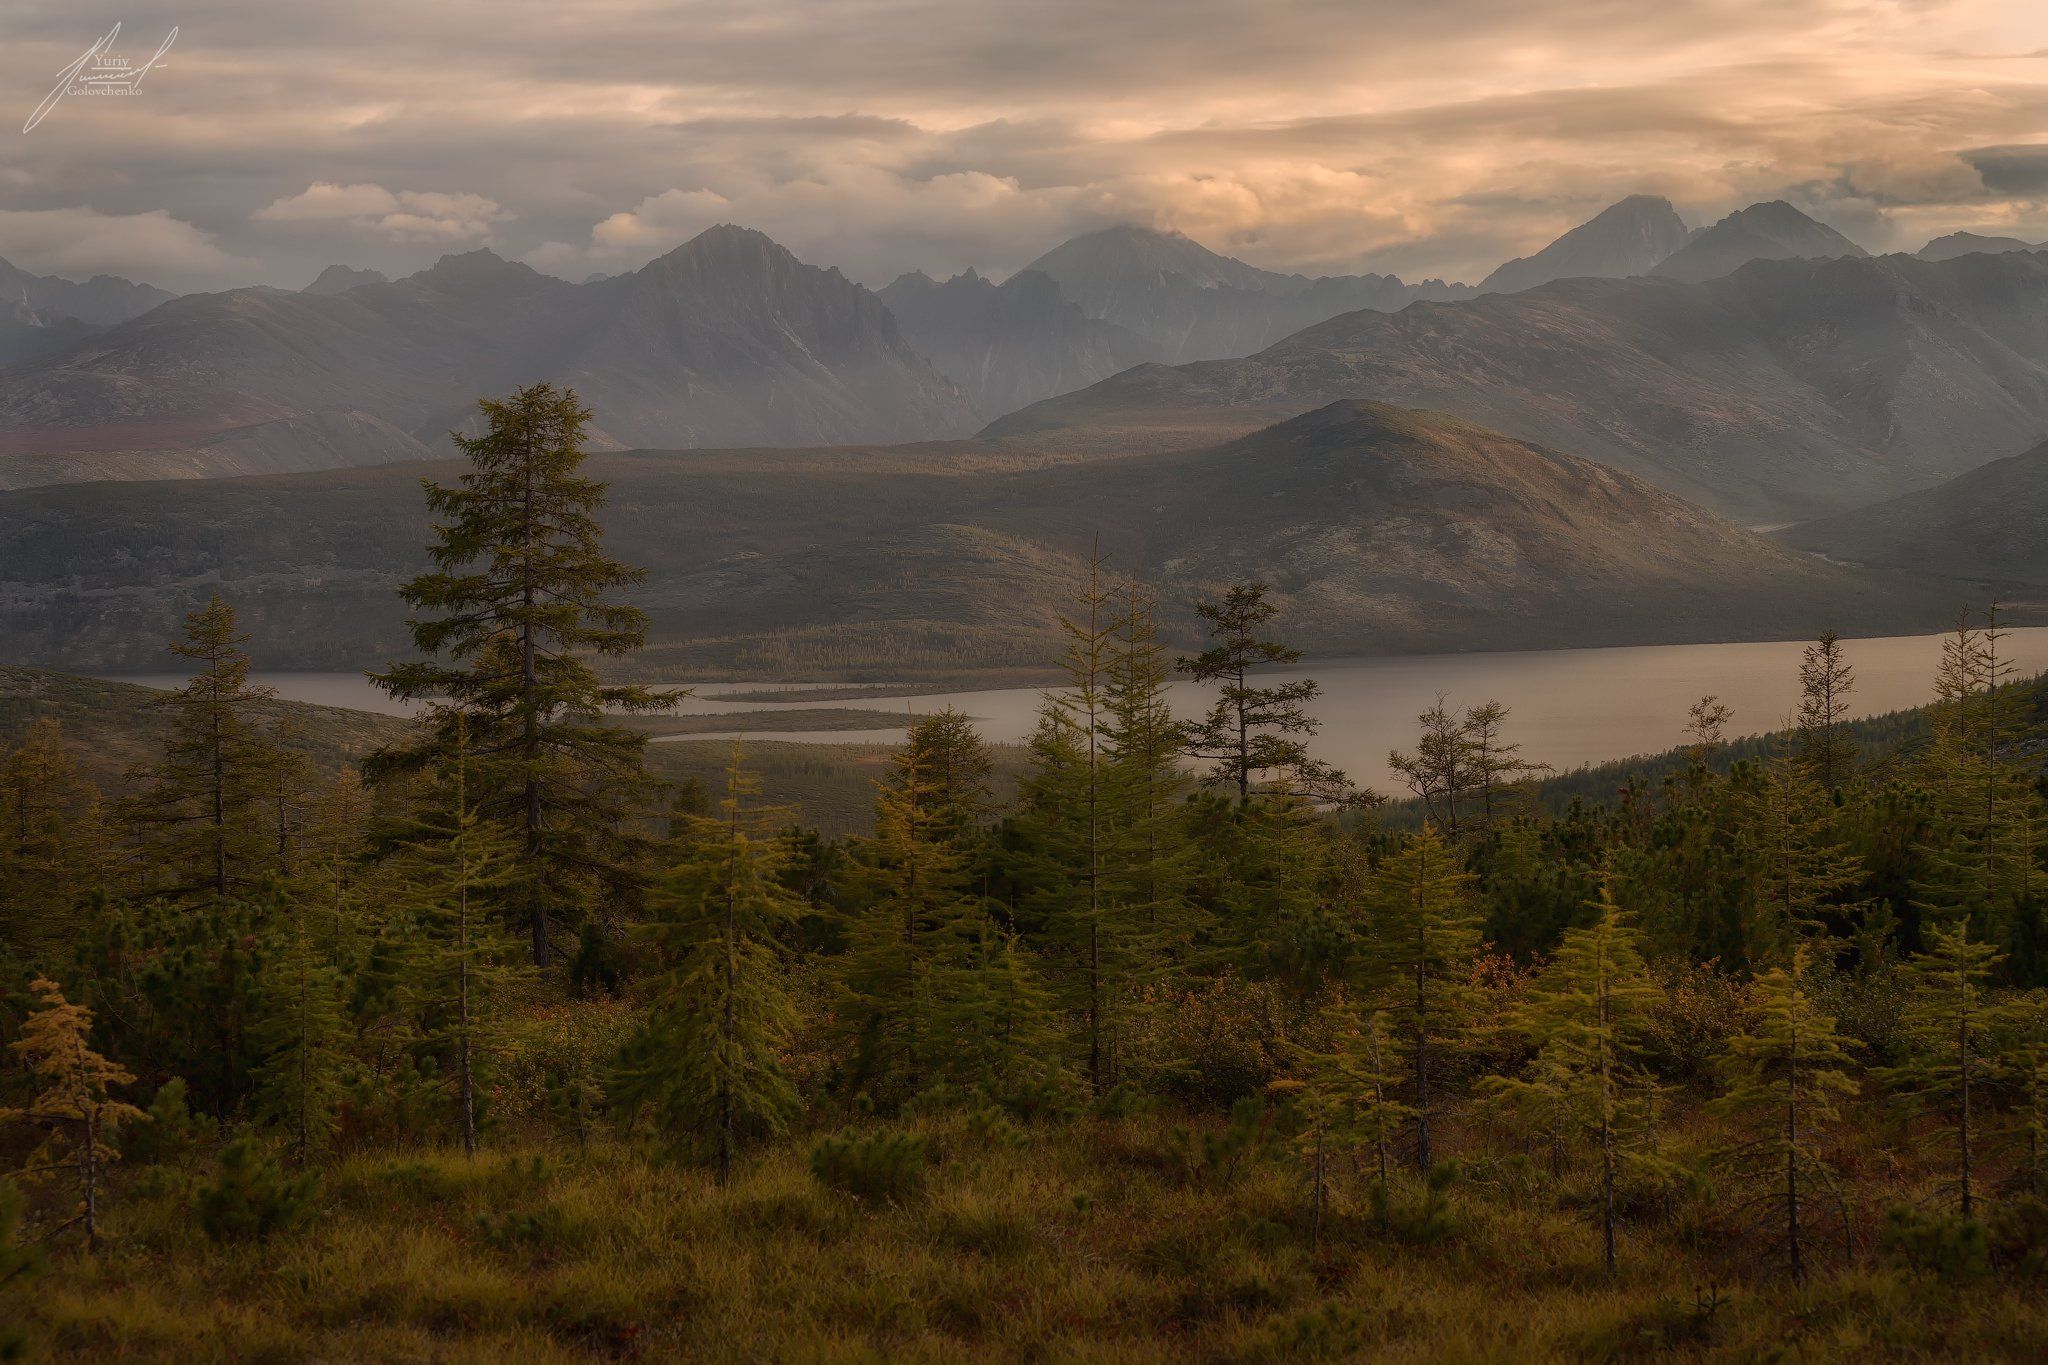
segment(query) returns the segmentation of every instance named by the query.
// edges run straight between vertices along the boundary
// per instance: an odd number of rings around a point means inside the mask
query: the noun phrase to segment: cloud
[[[210,0],[141,99],[74,103],[9,149],[0,202],[24,209],[87,203],[110,215],[161,210],[200,229],[274,281],[296,283],[336,258],[404,274],[448,247],[481,242],[569,274],[629,266],[724,218],[763,228],[810,259],[873,281],[903,269],[1014,269],[1069,234],[1123,218],[1177,228],[1271,268],[1476,278],[1629,192],[1663,193],[1700,221],[1760,198],[1792,196],[1877,243],[1990,221],[2048,237],[2047,67],[2007,55],[2048,50],[2048,11],[2005,0],[1439,0],[1427,6],[1388,0],[826,0],[585,0],[568,23],[548,7],[368,0],[333,7]],[[63,6],[30,4],[0,46],[0,89],[37,90],[91,38]],[[393,188],[453,185],[463,194]]]
[[[209,234],[160,210],[126,215],[100,213],[87,206],[34,210],[0,210],[0,242],[4,242],[6,258],[31,272],[83,279],[97,273],[119,275],[172,288],[224,287],[247,274],[253,264],[222,249]]]
[[[392,191],[374,183],[342,184],[315,182],[300,193],[275,200],[250,216],[261,222],[307,222],[344,220],[401,241],[457,242],[488,239],[495,225],[511,216],[500,204],[480,194]]]

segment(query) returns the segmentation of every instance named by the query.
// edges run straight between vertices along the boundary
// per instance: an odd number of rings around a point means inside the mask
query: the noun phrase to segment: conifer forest
[[[316,750],[258,682],[231,592],[185,616],[146,750],[115,776],[57,719],[10,712],[0,771],[0,1358],[197,1360],[1330,1361],[2042,1359],[2048,1352],[2048,698],[2015,661],[1995,602],[1961,609],[1912,715],[1852,721],[1857,674],[1831,633],[1804,648],[1796,716],[1762,727],[1708,695],[1670,724],[1685,746],[1613,781],[1548,771],[1517,740],[1514,696],[1417,715],[1388,791],[1357,784],[1319,751],[1314,673],[1269,585],[1247,580],[1171,604],[1097,553],[1061,608],[1057,667],[1024,750],[1000,753],[955,709],[915,716],[851,838],[820,833],[737,742],[715,781],[671,781],[649,770],[645,726],[678,698],[628,666],[647,640],[636,567],[607,548],[607,487],[584,464],[592,411],[545,382],[481,403],[450,474],[425,481],[429,567],[402,586],[411,642],[370,677],[415,716],[359,763]],[[1175,713],[1174,683],[1201,683],[1206,710]],[[1168,615],[1197,622],[1199,646],[1169,646]]]

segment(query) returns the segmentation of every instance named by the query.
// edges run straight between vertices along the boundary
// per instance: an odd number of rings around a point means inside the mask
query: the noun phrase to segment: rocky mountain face
[[[1132,449],[1195,444],[1345,398],[1373,398],[1452,413],[1521,438],[1602,460],[1751,525],[1783,524],[1879,500],[2030,446],[2048,429],[2048,254],[2013,253],[1933,263],[1906,256],[1754,261],[1729,276],[1699,284],[1664,278],[1562,280],[1532,290],[1387,313],[1360,311],[1321,324],[1247,359],[1139,369],[998,420],[984,435],[1040,450],[1097,449],[1104,437]]]
[[[1787,528],[1775,535],[1783,544],[1844,563],[1898,567],[2033,594],[2048,585],[2048,474],[2048,440],[2022,453],[1989,463],[1942,484],[1838,515]]]
[[[1267,271],[1211,251],[1183,235],[1125,226],[1076,237],[1047,253],[1025,268],[1048,275],[1088,316],[1113,323],[1154,343],[1169,364],[1247,355],[1315,323],[1357,309],[1395,310],[1418,299],[1467,298],[1473,289],[1432,280],[1410,285],[1391,275],[1309,277]]]
[[[1845,236],[1811,218],[1783,201],[1768,201],[1739,210],[1698,234],[1689,243],[1656,265],[1650,273],[1678,280],[1701,281],[1723,277],[1752,260],[1785,260],[1807,258],[1864,257],[1869,253]]]
[[[966,393],[986,416],[995,417],[1040,400],[1080,388],[1131,366],[1161,358],[1157,345],[1117,325],[1090,318],[1064,296],[1056,282],[1041,272],[1026,270],[999,285],[971,270],[941,284],[918,272],[904,275],[879,292],[909,344]]]
[[[37,468],[119,454],[123,477],[145,477],[154,460],[166,476],[205,467],[203,447],[243,428],[297,420],[241,447],[272,450],[279,469],[380,460],[393,449],[386,428],[426,447],[441,448],[447,431],[472,419],[475,399],[543,378],[570,385],[599,413],[593,440],[614,446],[799,445],[954,436],[977,425],[973,404],[905,344],[881,300],[834,271],[806,266],[760,233],[716,227],[635,273],[575,286],[480,250],[446,258],[418,275],[329,294],[260,288],[187,296],[47,357],[0,372],[0,487],[44,481]],[[320,432],[378,431],[366,445],[322,446]],[[349,415],[342,424],[309,420],[324,413]]]
[[[301,292],[312,294],[338,294],[361,285],[388,283],[388,277],[373,269],[358,269],[339,264],[330,264],[309,284]]]
[[[52,322],[68,318],[90,325],[113,325],[137,316],[177,296],[166,291],[118,277],[97,274],[83,283],[53,276],[36,276],[0,259],[0,308],[17,304]]]
[[[1969,254],[2001,254],[2007,252],[2048,250],[2048,243],[2032,244],[2017,238],[1961,231],[1931,240],[1916,253],[1923,259],[1941,261]]]
[[[1559,279],[1582,277],[1624,277],[1642,275],[1687,245],[1692,233],[1667,199],[1637,194],[1623,199],[1530,256],[1508,261],[1487,277],[1478,288],[1487,292],[1517,292]]]
[[[115,323],[136,316],[176,296],[155,287],[101,274],[84,282],[31,274],[0,258],[0,369],[52,355]]]
[[[1189,598],[1250,577],[1276,584],[1291,638],[1322,655],[1451,649],[1481,638],[1498,648],[1666,642],[1938,627],[1954,595],[1896,575],[1857,572],[1785,549],[1615,469],[1435,414],[1349,400],[1201,449],[1027,468],[966,465],[926,446],[893,450],[644,452],[592,458],[590,473],[609,482],[607,548],[650,571],[635,597],[651,616],[650,675],[829,676],[859,669],[899,676],[1042,664],[1059,649],[1059,620],[1091,548],[1157,589],[1175,648],[1199,638]],[[148,667],[183,613],[216,589],[231,595],[265,666],[347,669],[405,648],[397,583],[423,566],[428,520],[417,479],[454,477],[461,466],[445,462],[191,483],[169,498],[157,484],[107,483],[29,489],[0,498],[0,542],[14,548],[0,572],[0,630],[22,662],[83,669]]]

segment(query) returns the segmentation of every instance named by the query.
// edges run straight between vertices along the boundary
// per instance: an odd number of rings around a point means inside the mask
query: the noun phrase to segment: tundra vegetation
[[[1996,609],[1959,619],[1922,714],[1862,731],[1849,721],[1855,676],[1832,635],[1807,652],[1797,724],[1780,742],[1735,747],[1715,698],[1672,720],[1690,744],[1652,772],[1559,796],[1514,742],[1508,705],[1433,706],[1392,766],[1408,793],[1367,793],[1315,756],[1312,682],[1267,683],[1258,665],[1298,659],[1266,587],[1233,583],[1194,607],[1212,636],[1185,659],[1169,652],[1144,589],[1091,562],[1014,796],[965,716],[920,717],[875,786],[870,831],[841,839],[801,827],[736,746],[716,783],[660,783],[624,715],[662,708],[666,694],[605,683],[595,661],[635,650],[634,571],[603,551],[603,487],[580,473],[581,404],[543,385],[486,405],[459,484],[426,489],[438,523],[432,571],[406,586],[419,654],[375,674],[424,713],[359,769],[306,751],[250,674],[231,602],[195,611],[175,644],[194,676],[163,699],[158,751],[104,791],[57,723],[30,722],[0,754],[0,1033],[0,1351],[52,1358],[1210,1359],[1768,1357],[2041,1358],[2048,1340],[2048,924],[2036,683],[2013,675]],[[1175,718],[1165,696],[1177,672],[1215,684],[1206,715]]]

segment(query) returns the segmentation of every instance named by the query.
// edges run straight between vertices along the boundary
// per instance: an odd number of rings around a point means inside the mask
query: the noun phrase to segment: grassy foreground
[[[147,1178],[115,1206],[111,1244],[95,1262],[75,1253],[53,1266],[22,1306],[46,1355],[56,1359],[557,1361],[602,1358],[853,1361],[1046,1360],[1128,1361],[1677,1359],[2040,1359],[2048,1350],[2048,1312],[2037,1287],[1993,1277],[1956,1285],[1864,1255],[1834,1259],[1802,1288],[1785,1283],[1722,1218],[1726,1202],[1700,1192],[1628,1233],[1617,1279],[1606,1282],[1580,1184],[1540,1177],[1522,1156],[1472,1161],[1432,1208],[1415,1187],[1398,1188],[1383,1226],[1346,1165],[1316,1235],[1300,1162],[1254,1152],[1223,1164],[1189,1159],[1191,1131],[1154,1115],[1018,1127],[954,1116],[913,1120],[931,1152],[922,1190],[869,1204],[820,1184],[808,1170],[809,1139],[759,1153],[722,1189],[701,1169],[652,1161],[624,1146],[368,1155],[332,1167],[308,1217],[261,1243],[215,1246],[198,1230],[177,1168]]]

